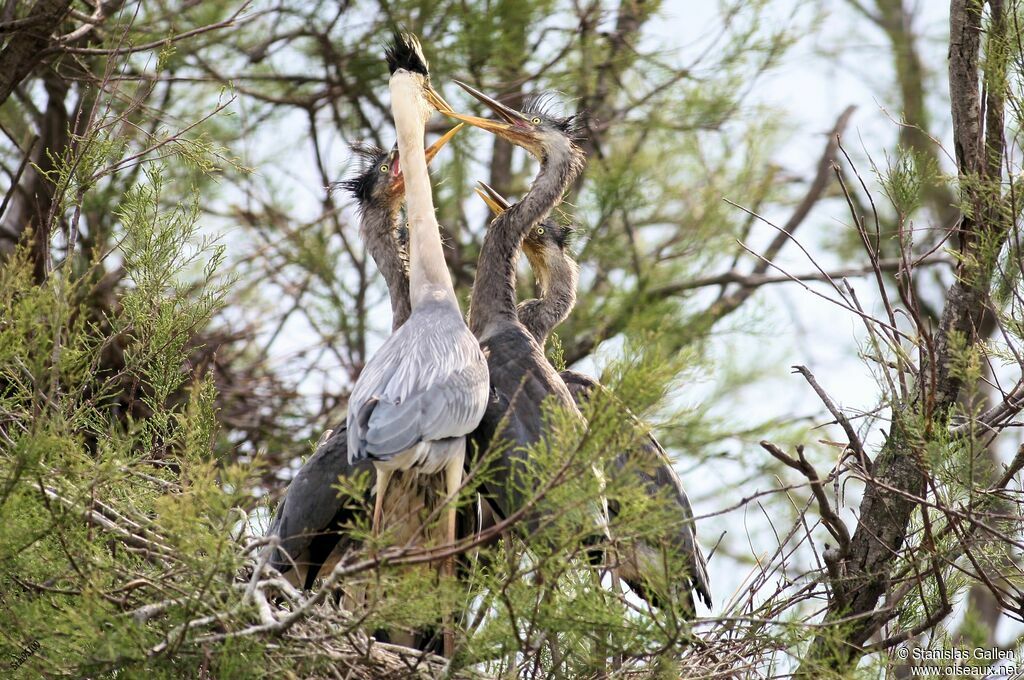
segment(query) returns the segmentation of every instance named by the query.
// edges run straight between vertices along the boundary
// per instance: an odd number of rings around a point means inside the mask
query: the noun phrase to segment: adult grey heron
[[[462,482],[467,436],[477,428],[488,403],[488,362],[462,316],[444,256],[423,146],[426,122],[440,98],[429,84],[427,62],[415,37],[401,33],[387,49],[392,107],[405,180],[409,242],[409,288],[411,312],[405,324],[398,328],[369,360],[357,380],[350,397],[347,422],[349,462],[354,464],[363,459],[372,460],[377,472],[373,530],[380,531],[385,515],[399,515],[399,508],[410,507],[410,496],[433,491],[440,473],[448,509],[446,539],[451,545],[456,539],[456,497]],[[444,644],[446,655],[453,651],[453,636],[446,628]],[[445,559],[445,571],[452,576],[454,560]],[[398,476],[395,486],[388,484],[395,472],[409,473]]]
[[[365,504],[354,498],[340,497],[335,487],[340,478],[351,478],[358,474],[376,475],[372,462],[365,459],[354,464],[348,462],[347,429],[344,422],[340,427],[326,432],[314,453],[296,474],[276,510],[266,535],[278,539],[268,562],[298,588],[311,588],[319,574],[328,572],[352,545],[344,527],[353,525]],[[360,216],[360,233],[366,248],[381,272],[390,294],[394,331],[402,326],[410,314],[408,277],[405,260],[395,240],[399,212],[404,199],[404,180],[398,148],[389,151],[363,145],[355,149],[362,158],[361,168],[355,176],[338,184],[357,199]],[[423,153],[428,164],[459,130],[461,125],[455,127],[430,145]]]
[[[696,526],[688,497],[667,453],[655,437],[623,406],[622,411],[629,420],[645,432],[638,446],[617,456],[614,463],[621,470],[633,470],[652,498],[663,495],[678,508],[678,520],[664,534],[670,550],[682,560],[688,570],[689,588],[686,595],[692,611],[693,597],[690,591],[695,591],[707,606],[711,606],[710,584],[705,556],[696,540]],[[522,245],[540,289],[540,297],[521,302],[518,309],[520,319],[542,347],[553,330],[568,317],[575,303],[579,268],[567,247],[568,239],[575,229],[549,217],[532,229]],[[623,561],[619,573],[636,592],[653,604],[657,604],[660,593],[672,580],[668,572],[671,566],[665,558],[668,552],[644,544],[633,546]],[[578,404],[600,391],[606,390],[597,380],[576,371],[566,370],[559,373]],[[485,182],[476,191],[496,215],[512,207],[507,200]],[[610,509],[613,520],[617,512],[617,504],[611,500]]]

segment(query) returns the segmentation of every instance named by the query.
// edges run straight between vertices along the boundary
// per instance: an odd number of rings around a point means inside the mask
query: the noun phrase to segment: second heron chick
[[[552,331],[568,317],[576,302],[579,267],[568,251],[569,242],[576,231],[572,225],[564,224],[549,216],[533,227],[525,237],[522,247],[539,286],[540,297],[521,301],[517,308],[518,318],[542,348]],[[512,204],[491,186],[481,181],[475,191],[485,202],[496,216],[510,208]]]
[[[400,239],[396,238],[400,210],[405,198],[405,177],[402,171],[401,157],[397,144],[389,151],[367,145],[357,145],[354,149],[363,160],[363,166],[357,175],[340,183],[341,187],[349,191],[357,200],[361,216],[360,235],[366,248],[380,271],[388,288],[393,316],[393,330],[397,330],[408,318],[411,310],[410,306],[407,252],[398,246]],[[463,126],[460,122],[423,151],[428,166],[439,152]]]

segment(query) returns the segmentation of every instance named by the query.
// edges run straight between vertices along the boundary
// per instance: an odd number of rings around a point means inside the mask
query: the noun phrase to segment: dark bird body
[[[669,456],[653,434],[646,432],[637,446],[616,456],[613,462],[618,473],[628,470],[636,474],[650,497],[664,496],[680,510],[675,521],[665,532],[667,547],[682,560],[689,574],[685,595],[692,609],[694,591],[709,608],[712,602],[706,560],[697,541],[693,511],[680,479]],[[542,348],[553,330],[567,318],[575,303],[579,268],[566,246],[575,229],[548,218],[532,229],[522,245],[540,288],[540,297],[519,303],[518,318]],[[653,604],[659,604],[660,593],[647,582],[652,570],[662,573],[655,575],[661,589],[671,588],[672,576],[666,572],[673,566],[663,559],[664,551],[643,544],[629,548],[623,557],[620,574],[633,590]],[[597,380],[576,371],[566,370],[559,374],[577,404],[582,405],[588,398],[605,389]],[[495,213],[500,214],[511,208],[510,203],[490,186],[482,183],[479,193]],[[623,406],[623,414],[638,428],[644,428],[638,419]],[[617,513],[617,504],[612,500],[609,510],[613,520]]]
[[[482,245],[470,305],[469,326],[478,339],[488,361],[491,396],[479,428],[471,435],[471,452],[498,452],[498,460],[489,461],[487,490],[489,499],[504,518],[519,509],[534,486],[526,476],[526,449],[540,442],[546,435],[544,407],[549,402],[578,413],[568,389],[544,355],[543,350],[519,319],[516,303],[516,265],[520,249],[531,228],[543,220],[560,201],[567,186],[579,175],[584,163],[583,151],[573,142],[574,118],[555,118],[531,106],[520,112],[510,109],[463,83],[459,84],[499,116],[499,121],[446,112],[455,118],[487,130],[527,149],[542,164],[530,190],[522,200],[497,217],[488,229]],[[528,517],[521,530],[531,534],[536,518]]]
[[[371,481],[376,478],[373,466],[368,460],[349,465],[347,450],[347,430],[344,425],[328,435],[291,481],[285,496],[276,509],[266,536],[279,538],[279,545],[272,549],[269,564],[288,578],[296,587],[309,589],[320,574],[329,572],[343,555],[355,546],[344,529],[352,525],[365,511],[367,500],[340,498],[334,484],[341,478],[352,478],[357,474],[368,474]]]

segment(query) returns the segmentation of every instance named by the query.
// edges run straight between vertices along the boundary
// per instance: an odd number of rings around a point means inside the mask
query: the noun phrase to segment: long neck
[[[381,207],[371,204],[364,209],[360,227],[363,241],[367,250],[373,259],[382,275],[388,288],[393,318],[393,332],[406,322],[411,312],[410,303],[408,270],[399,249],[395,232],[399,208],[398,204]]]
[[[553,248],[546,248],[538,252],[531,250],[525,251],[540,288],[541,297],[521,302],[518,308],[519,320],[533,336],[539,345],[543,346],[551,332],[568,317],[575,305],[578,279],[578,267],[575,261],[566,253]]]
[[[421,112],[422,96],[419,84],[412,82],[412,76],[405,75],[400,78],[396,76],[391,80],[392,108],[397,132],[399,151],[405,181],[410,251],[410,303],[413,310],[428,299],[437,299],[437,293],[457,307],[452,281],[445,262],[442,243],[434,210],[431,187],[424,150],[425,119]]]
[[[493,321],[517,319],[515,284],[518,252],[528,231],[547,215],[560,199],[566,187],[575,177],[577,164],[569,153],[555,159],[545,158],[530,190],[521,201],[503,212],[488,229],[482,245],[471,300],[469,326],[478,337]]]

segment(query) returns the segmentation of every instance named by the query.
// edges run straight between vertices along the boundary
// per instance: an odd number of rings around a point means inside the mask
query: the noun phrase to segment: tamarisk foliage
[[[1021,608],[1021,409],[1024,404],[1020,230],[1021,3],[1017,0],[956,0],[931,24],[932,3],[886,0],[796,3],[780,0],[710,3],[497,1],[389,3],[36,0],[0,3],[0,606],[0,656],[14,677],[465,677],[878,677],[901,672],[900,651],[1001,646],[1019,656]],[[354,207],[330,188],[353,171],[355,140],[389,149],[394,139],[380,46],[397,24],[420,35],[436,85],[462,111],[476,105],[448,83],[457,77],[520,108],[535,95],[581,117],[588,167],[554,217],[576,224],[580,282],[576,309],[545,347],[553,364],[594,373],[606,387],[581,405],[587,429],[551,405],[549,438],[532,449],[523,511],[450,547],[421,549],[370,530],[366,478],[336,480],[340,502],[366,510],[344,528],[352,549],[308,591],[298,591],[265,563],[262,530],[289,477],[331,424],[343,421],[348,391],[389,328],[386,289],[360,243]],[[615,568],[640,543],[662,547],[672,589],[685,566],[664,538],[681,519],[671,503],[635,483],[644,461],[614,462],[651,429],[668,450],[688,487],[716,595],[711,610],[671,596],[653,607],[622,583]],[[466,300],[489,217],[471,192],[479,178],[513,199],[525,192],[537,166],[502,141],[465,131],[437,162],[435,196],[456,291]],[[855,73],[872,101],[840,101],[808,130],[803,103],[775,104],[780,80],[863,62],[862,44],[875,47],[879,73]],[[437,631],[447,613],[457,622],[457,653],[452,661],[372,638],[374,631]],[[468,508],[489,480],[484,464],[470,471],[458,502]],[[461,564],[458,580],[439,580],[433,565],[452,552]],[[519,296],[534,297],[534,276],[523,266]],[[843,40],[827,40],[836,21]]]

